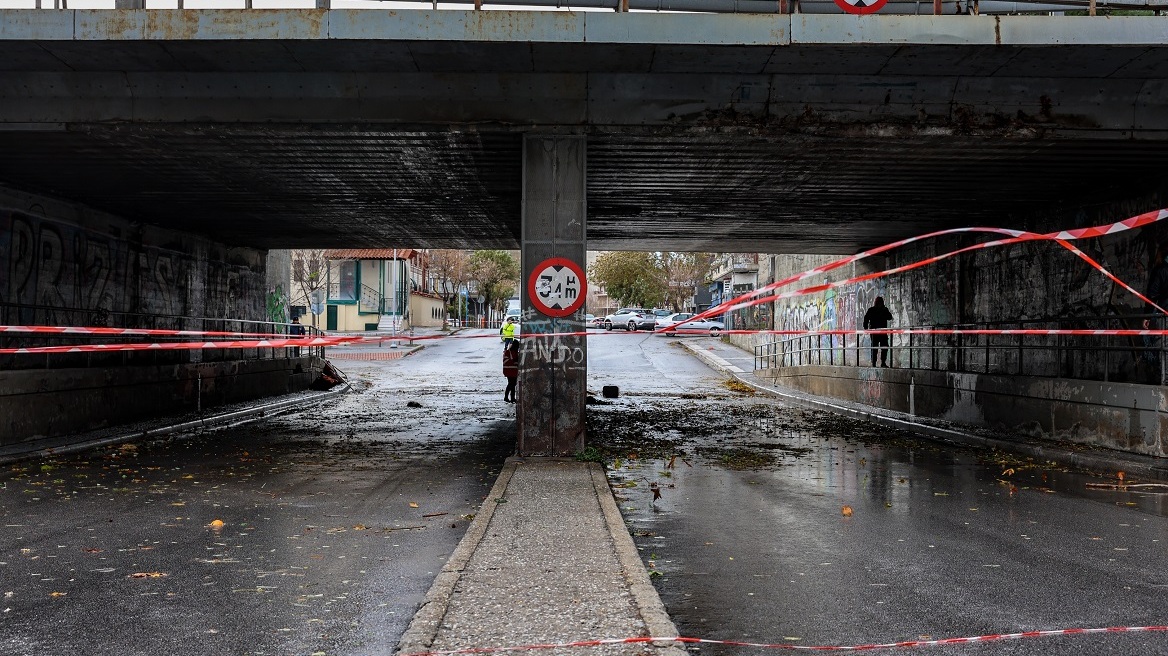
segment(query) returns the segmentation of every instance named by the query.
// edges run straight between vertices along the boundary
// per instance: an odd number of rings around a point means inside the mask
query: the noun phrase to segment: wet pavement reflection
[[[513,408],[489,408],[484,394],[496,377],[494,361],[477,366],[472,355],[434,348],[427,362],[343,363],[358,390],[329,405],[195,437],[108,447],[73,456],[22,462],[0,471],[0,654],[388,654],[473,517],[514,445]]]
[[[699,389],[680,387],[672,380],[630,386],[630,394],[590,409],[590,435],[598,438],[620,504],[651,576],[682,635],[807,646],[858,644],[1088,626],[1164,625],[1168,617],[1168,524],[1164,493],[1089,488],[1088,484],[1119,484],[1118,471],[1094,475],[1002,452],[952,447],[868,423],[783,405],[721,381],[704,380]],[[930,653],[1057,654],[1168,653],[1168,634],[1146,633],[1033,639],[989,645],[930,647]],[[755,653],[750,648],[701,645],[690,649],[710,653]]]

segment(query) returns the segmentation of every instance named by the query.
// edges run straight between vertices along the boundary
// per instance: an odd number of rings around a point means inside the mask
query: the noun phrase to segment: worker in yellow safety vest
[[[499,333],[505,349],[517,336],[518,324],[516,318],[512,316],[508,316],[505,320]]]

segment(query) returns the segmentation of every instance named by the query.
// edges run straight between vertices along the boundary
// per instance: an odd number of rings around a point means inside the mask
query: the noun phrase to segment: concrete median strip
[[[556,640],[580,640],[580,613],[602,608],[604,620],[597,631],[632,631],[628,634],[584,636],[588,638],[623,638],[632,635],[675,636],[677,632],[651,582],[615,502],[602,466],[559,458],[527,459],[512,457],[507,462],[467,532],[433,584],[400,641],[396,651],[401,654],[457,649],[513,647]],[[674,640],[653,643],[652,652],[666,656],[684,656]],[[586,490],[592,490],[597,504],[588,499]]]
[[[431,586],[418,610],[400,639],[396,651],[405,654],[424,652],[432,645],[448,609],[449,603],[459,579],[485,534],[499,500],[505,498],[506,490],[518,464],[517,460],[513,458],[507,461],[463,538]]]

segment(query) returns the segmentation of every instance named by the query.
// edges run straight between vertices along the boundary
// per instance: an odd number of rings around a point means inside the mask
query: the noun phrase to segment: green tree
[[[476,282],[479,294],[485,297],[487,306],[496,310],[503,311],[507,300],[515,294],[519,273],[519,264],[509,252],[498,250],[474,251],[471,256],[469,266],[469,279]]]
[[[654,254],[645,252],[623,252],[615,251],[601,254],[594,263],[589,272],[590,280],[605,287],[609,296],[621,305],[630,305],[648,307],[661,306],[665,301],[668,288],[662,271]]]

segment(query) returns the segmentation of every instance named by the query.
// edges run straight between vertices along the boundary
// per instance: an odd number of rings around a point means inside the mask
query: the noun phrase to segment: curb
[[[1073,452],[1054,446],[1030,444],[981,436],[961,431],[918,423],[873,410],[862,410],[835,404],[810,395],[794,394],[757,382],[752,373],[731,365],[719,356],[702,351],[686,342],[681,345],[712,368],[726,374],[755,389],[793,404],[811,409],[822,410],[895,428],[914,432],[932,440],[952,445],[977,446],[1013,452],[1065,465],[1102,472],[1119,470],[1145,478],[1168,481],[1168,464],[1146,463],[1119,455]]]
[[[398,654],[412,654],[425,652],[431,648],[447,611],[450,601],[461,575],[484,536],[496,508],[495,499],[502,498],[515,471],[527,459],[512,455],[505,463],[504,467],[468,530],[430,588],[394,651]],[[629,586],[633,602],[650,636],[677,636],[677,630],[651,582],[615,502],[608,479],[598,463],[587,463],[588,471],[626,582]],[[652,642],[662,656],[685,656],[686,652],[670,639]]]
[[[484,536],[497,505],[495,500],[504,497],[507,486],[521,461],[514,456],[505,461],[503,468],[467,531],[431,586],[395,649],[395,653],[409,654],[427,651],[432,645],[447,611],[450,599],[461,575]]]
[[[80,452],[109,445],[132,442],[180,432],[212,428],[221,426],[232,427],[241,425],[260,419],[273,416],[318,403],[349,391],[351,387],[349,383],[344,384],[315,395],[285,400],[153,429],[144,431],[127,432],[116,436],[62,445],[58,447],[46,447],[8,455],[0,455],[0,465],[27,459],[49,457]]]
[[[650,579],[613,496],[610,484],[601,466],[596,463],[588,463],[589,471],[617,556],[637,610],[645,624],[649,636],[677,636],[678,632]],[[679,642],[669,640],[660,640],[651,643],[659,648],[658,653],[668,656],[683,656],[686,652]]]

